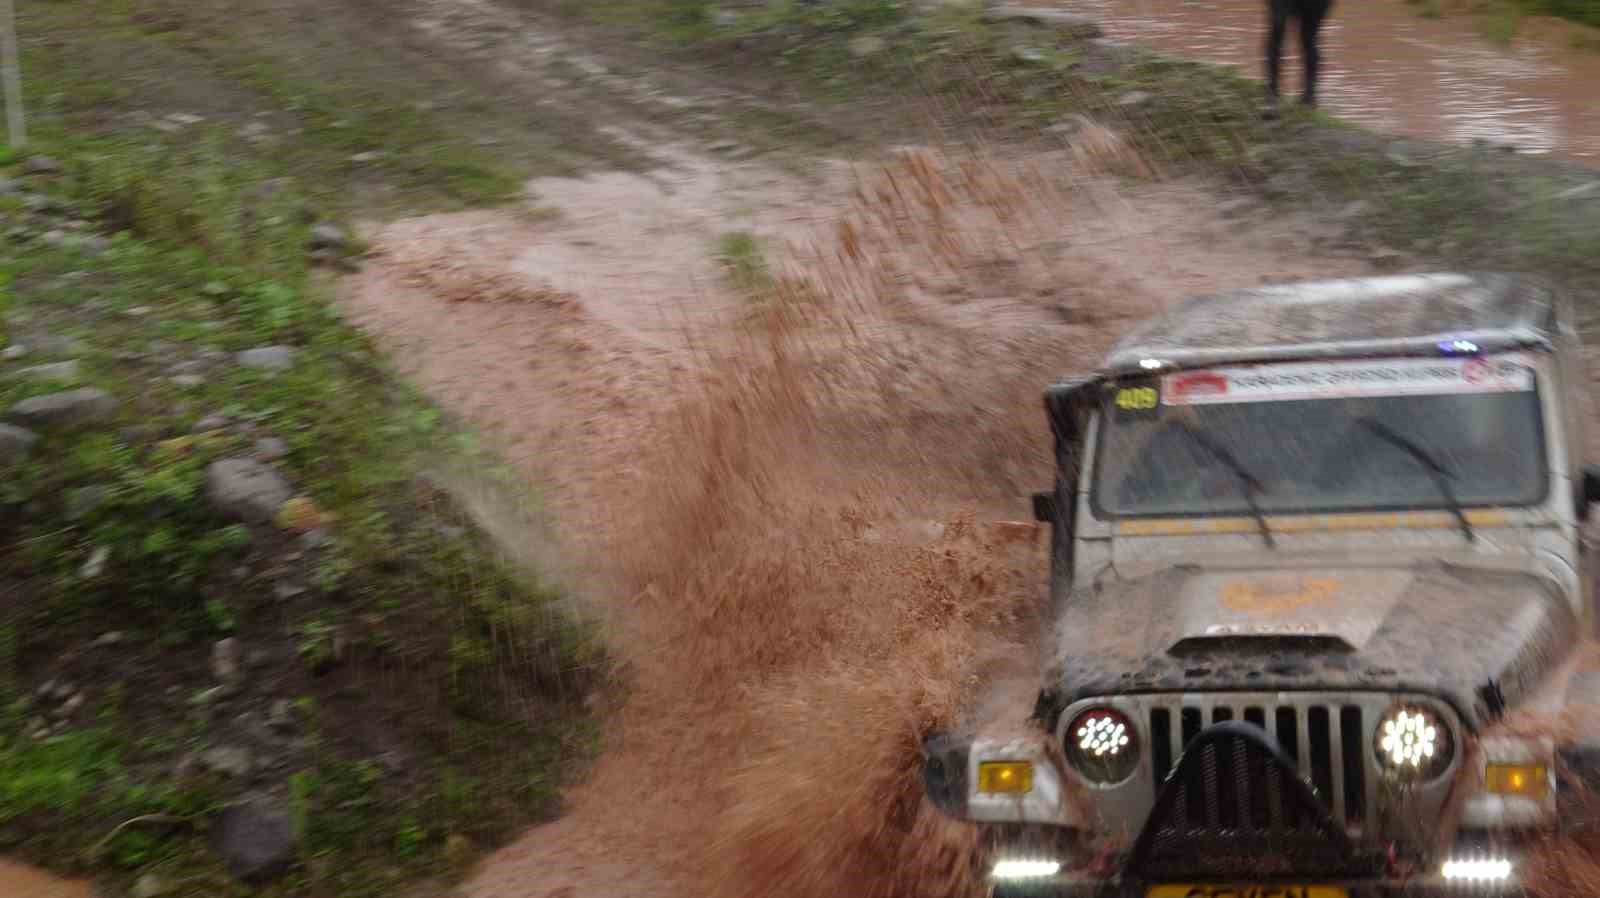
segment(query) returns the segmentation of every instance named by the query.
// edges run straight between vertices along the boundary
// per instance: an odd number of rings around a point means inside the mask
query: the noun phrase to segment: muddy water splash
[[[1031,708],[1029,635],[1046,580],[1043,538],[1028,524],[1026,495],[1051,475],[1039,396],[1042,385],[1099,357],[1111,336],[1173,296],[1293,275],[1282,242],[1305,247],[1318,224],[1290,218],[1226,228],[1194,186],[1153,185],[1133,203],[1088,189],[1095,161],[1066,153],[1006,161],[910,154],[885,164],[833,167],[820,185],[784,177],[756,163],[730,166],[760,188],[759,207],[728,173],[729,164],[684,157],[671,188],[637,176],[533,183],[542,201],[557,197],[562,215],[529,220],[495,211],[396,222],[372,234],[376,261],[346,286],[345,307],[442,401],[507,440],[507,454],[540,483],[562,538],[557,565],[606,625],[627,687],[596,770],[570,797],[570,813],[492,858],[466,890],[484,898],[699,895],[958,895],[971,880],[971,833],[925,809],[915,777],[919,737],[1001,681],[1029,695],[1001,707]],[[767,287],[742,295],[705,268],[719,234],[737,226],[756,233],[775,277]],[[1291,263],[1326,273],[1352,270],[1353,262],[1299,252]]]
[[[1406,0],[1339,0],[1324,30],[1323,106],[1330,112],[1378,130],[1459,143],[1480,140],[1534,154],[1551,154],[1600,167],[1600,54],[1570,47],[1572,29],[1555,20],[1540,20],[1506,48],[1486,41],[1469,14],[1424,19]],[[1103,22],[1109,34],[1182,55],[1237,66],[1250,77],[1261,77],[1266,3],[1261,0],[1070,0],[1071,7]],[[1285,94],[1298,90],[1300,72],[1295,38],[1286,41]]]

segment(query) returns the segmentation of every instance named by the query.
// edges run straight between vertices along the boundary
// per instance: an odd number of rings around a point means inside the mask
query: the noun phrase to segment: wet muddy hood
[[[1554,584],[1536,576],[1432,563],[1413,567],[1276,571],[1218,571],[1186,566],[1134,579],[1112,579],[1073,594],[1057,625],[1056,650],[1044,704],[1059,709],[1082,697],[1129,692],[1331,689],[1422,692],[1448,700],[1469,723],[1480,723],[1505,707],[1515,707],[1550,666],[1566,656],[1578,637],[1578,621]]]

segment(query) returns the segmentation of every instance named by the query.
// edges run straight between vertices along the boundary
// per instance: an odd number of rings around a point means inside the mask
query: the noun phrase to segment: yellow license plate
[[[1343,887],[1320,885],[1197,885],[1170,884],[1155,886],[1147,890],[1146,898],[1349,898]]]

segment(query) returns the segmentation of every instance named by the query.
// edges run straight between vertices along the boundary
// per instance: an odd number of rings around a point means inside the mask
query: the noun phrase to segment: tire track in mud
[[[509,455],[546,493],[568,579],[607,626],[627,690],[596,771],[570,795],[570,813],[489,859],[465,893],[500,898],[595,895],[958,895],[968,886],[970,834],[922,808],[914,782],[918,733],[954,718],[992,682],[1030,683],[1030,617],[1043,591],[1044,551],[1031,527],[983,523],[1025,516],[1027,491],[1050,476],[1037,396],[1049,379],[1090,365],[1124,324],[1188,293],[1314,275],[1357,273],[1361,262],[1304,255],[1318,229],[1304,220],[1245,227],[1214,214],[1215,197],[1196,183],[1120,188],[1094,182],[1066,155],[1001,160],[918,152],[868,163],[826,165],[821,186],[752,162],[713,161],[685,147],[656,147],[672,167],[648,176],[614,174],[530,184],[552,216],[482,212],[402,221],[374,230],[375,262],[346,285],[344,305],[435,397],[506,440]],[[711,260],[716,234],[748,229],[768,247],[775,283],[753,298],[730,289]]]

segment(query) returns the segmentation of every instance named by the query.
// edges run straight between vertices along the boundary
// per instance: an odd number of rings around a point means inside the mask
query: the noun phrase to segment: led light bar
[[[1050,877],[1058,873],[1061,868],[1060,862],[1041,860],[1008,860],[997,862],[993,867],[992,876],[997,879],[1028,879]]]
[[[1472,859],[1452,859],[1445,862],[1442,868],[1442,876],[1448,880],[1483,882],[1502,881],[1510,878],[1513,868],[1510,860],[1503,858],[1476,858]]]

